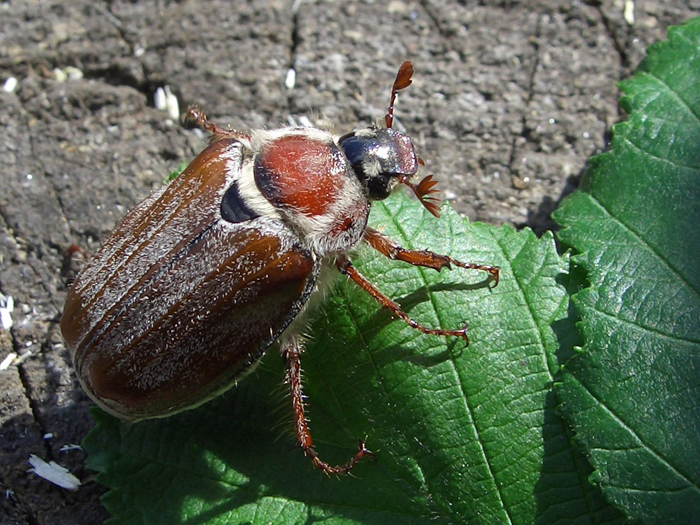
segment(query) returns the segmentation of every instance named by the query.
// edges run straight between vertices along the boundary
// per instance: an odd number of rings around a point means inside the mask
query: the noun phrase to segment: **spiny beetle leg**
[[[467,325],[460,329],[455,330],[433,329],[425,327],[409,317],[405,312],[403,312],[400,305],[386,296],[356,270],[350,261],[344,257],[338,257],[336,264],[340,272],[348,276],[364,290],[377,300],[381,305],[391,310],[393,314],[405,322],[411,327],[418,330],[424,334],[442,336],[453,336],[462,338],[468,344]]]
[[[424,250],[411,250],[403,248],[395,243],[390,239],[379,232],[371,228],[367,228],[364,235],[364,240],[373,248],[385,256],[390,259],[403,261],[415,266],[420,266],[434,269],[439,271],[444,267],[451,269],[452,265],[462,268],[484,271],[489,273],[494,286],[498,286],[500,268],[497,266],[491,266],[469,263],[465,263],[444,255],[440,255],[430,251]]]
[[[332,466],[320,459],[316,453],[306,418],[301,381],[300,359],[301,349],[297,337],[285,343],[282,349],[282,355],[285,360],[287,369],[287,381],[290,386],[295,422],[295,427],[299,444],[315,466],[328,474],[347,474],[364,456],[374,457],[374,454],[367,449],[363,440],[359,441],[357,453],[345,464],[338,466]]]

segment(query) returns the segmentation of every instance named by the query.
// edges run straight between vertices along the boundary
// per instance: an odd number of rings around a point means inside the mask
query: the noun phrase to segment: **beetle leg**
[[[440,255],[430,251],[424,250],[411,250],[405,249],[398,245],[375,229],[367,228],[364,235],[364,239],[370,246],[390,259],[403,261],[415,266],[420,266],[434,269],[438,271],[445,267],[451,269],[451,265],[466,269],[473,269],[488,272],[490,275],[489,279],[493,281],[495,287],[499,283],[499,266],[491,266],[469,263],[464,263],[444,255]]]
[[[63,251],[63,260],[61,266],[60,275],[65,279],[68,286],[71,286],[80,270],[84,265],[85,262],[90,259],[90,254],[79,246],[73,243],[70,247]],[[78,263],[76,266],[76,260]]]
[[[366,449],[364,441],[359,441],[357,453],[345,464],[338,466],[332,466],[320,459],[315,450],[305,414],[304,398],[302,390],[300,360],[301,348],[297,338],[285,343],[281,351],[287,367],[287,381],[290,386],[295,422],[295,427],[299,444],[307,456],[311,458],[312,463],[327,474],[346,474],[365,456],[374,457],[373,453]]]
[[[184,118],[184,122],[193,124],[205,131],[206,131],[212,134],[212,142],[227,138],[238,140],[249,140],[250,136],[244,133],[228,128],[224,128],[209,121],[207,117],[198,106],[195,105],[188,108],[188,111]]]
[[[418,330],[424,334],[442,336],[454,336],[462,338],[468,344],[469,342],[467,332],[467,323],[463,328],[455,330],[433,329],[425,327],[409,317],[402,309],[400,305],[385,295],[363,276],[359,273],[348,259],[344,257],[339,257],[336,262],[339,271],[349,277],[364,290],[377,300],[381,305],[391,310],[393,314],[402,320],[411,327]]]

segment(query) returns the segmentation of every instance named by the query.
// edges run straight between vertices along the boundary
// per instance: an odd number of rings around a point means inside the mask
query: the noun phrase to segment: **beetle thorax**
[[[347,159],[328,132],[303,128],[289,128],[280,130],[259,132],[252,136],[251,147],[256,154],[254,164],[254,177],[256,186],[262,194],[282,215],[285,220],[319,256],[348,249],[356,244],[361,238],[365,228],[369,211],[369,204],[362,185],[353,171]]]

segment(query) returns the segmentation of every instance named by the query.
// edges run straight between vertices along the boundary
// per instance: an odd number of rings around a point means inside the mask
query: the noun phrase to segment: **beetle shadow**
[[[445,362],[452,359],[458,359],[463,353],[467,346],[465,342],[456,338],[452,338],[445,349],[437,352],[423,353],[411,353],[403,356],[402,360],[427,369]]]
[[[414,306],[429,299],[429,293],[442,292],[473,291],[485,288],[491,288],[491,279],[487,278],[483,280],[475,283],[456,282],[454,283],[438,283],[424,286],[402,297],[398,302],[405,308],[409,308],[409,305]]]
[[[446,342],[446,349],[437,352],[417,353],[406,350],[400,344],[392,345],[396,358],[390,361],[406,361],[419,366],[427,368],[437,365],[447,360],[459,358],[468,346],[463,340],[457,337],[434,336],[422,334],[426,337],[442,337]],[[461,292],[478,290],[484,288],[490,288],[491,280],[487,278],[477,283],[439,283],[422,287],[397,299],[403,311],[408,314],[419,305],[430,300],[430,294],[442,292]],[[402,322],[394,317],[390,312],[384,310],[377,314],[385,317],[380,324],[380,329],[393,322]],[[459,329],[469,322],[466,318],[461,325],[443,327],[447,329]],[[433,328],[431,325],[426,327]]]

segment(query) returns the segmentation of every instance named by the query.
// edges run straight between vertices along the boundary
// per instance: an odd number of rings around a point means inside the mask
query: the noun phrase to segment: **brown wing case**
[[[220,202],[242,164],[243,146],[235,140],[220,140],[203,151],[180,177],[133,209],[106,240],[70,289],[61,323],[62,332],[71,350],[78,375],[92,398],[105,409],[127,420],[164,416],[200,403],[231,384],[253,365],[301,310],[314,286],[318,271],[317,264],[295,235],[281,222],[261,216],[236,225],[221,219]]]

